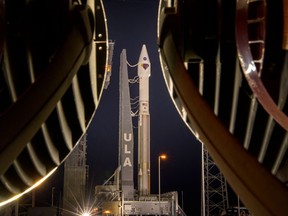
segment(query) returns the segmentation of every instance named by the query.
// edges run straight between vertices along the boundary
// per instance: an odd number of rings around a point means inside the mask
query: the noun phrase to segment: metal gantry
[[[229,205],[228,200],[227,185],[226,180],[221,172],[209,154],[205,145],[202,145],[202,183],[203,199],[202,203],[203,209],[203,216],[216,216],[220,215],[225,212]]]
[[[63,201],[63,210],[64,216],[66,212],[72,211],[73,212],[82,211],[84,208],[83,204],[85,200],[85,191],[87,180],[87,167],[86,163],[87,133],[82,138],[78,144],[65,161],[64,168],[64,178]]]

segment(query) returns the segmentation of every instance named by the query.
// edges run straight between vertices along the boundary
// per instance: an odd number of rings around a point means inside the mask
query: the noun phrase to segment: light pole
[[[51,200],[51,207],[54,207],[54,193],[55,187],[52,187],[52,191]]]
[[[158,157],[158,184],[159,200],[159,216],[160,214],[160,209],[161,193],[161,177],[160,173],[161,167],[161,159],[166,159],[167,157],[167,156],[163,154],[159,156]]]

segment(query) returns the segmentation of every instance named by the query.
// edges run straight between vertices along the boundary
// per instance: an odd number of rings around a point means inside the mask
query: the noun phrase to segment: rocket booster
[[[149,102],[149,78],[151,74],[151,66],[147,50],[145,45],[143,45],[142,48],[139,59],[138,64],[139,89],[139,106],[138,129],[138,188],[140,195],[150,195],[150,125]]]

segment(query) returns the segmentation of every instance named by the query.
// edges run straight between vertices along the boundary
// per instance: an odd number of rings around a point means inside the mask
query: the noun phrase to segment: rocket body
[[[139,84],[139,106],[138,129],[138,190],[140,195],[144,196],[150,194],[150,124],[149,101],[149,78],[151,74],[151,66],[147,50],[145,45],[143,44],[138,63],[138,67],[137,72],[138,70]]]

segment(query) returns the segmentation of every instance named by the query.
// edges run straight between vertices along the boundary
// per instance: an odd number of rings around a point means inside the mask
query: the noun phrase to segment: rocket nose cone
[[[146,47],[145,43],[142,47],[142,49],[139,57],[138,66],[138,76],[143,77],[149,77],[151,72],[150,63],[150,61]]]
[[[147,50],[145,43],[142,47],[139,59],[139,62],[145,62],[150,63],[150,62]]]

